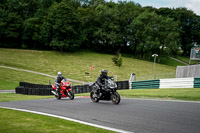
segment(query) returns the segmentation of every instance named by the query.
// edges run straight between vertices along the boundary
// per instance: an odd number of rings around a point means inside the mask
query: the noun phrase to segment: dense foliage
[[[152,7],[142,7],[138,4],[133,2],[118,1],[117,3],[110,1],[110,2],[103,0],[1,0],[0,5],[0,47],[22,48],[37,49],[54,49],[64,51],[73,51],[79,49],[89,49],[113,53],[120,49],[124,53],[131,53],[142,58],[149,58],[151,54],[156,53],[160,55],[173,54],[177,54],[177,53],[181,47],[184,55],[189,55],[190,49],[192,46],[200,44],[200,17],[190,10],[183,8],[172,9],[166,8],[157,9]]]

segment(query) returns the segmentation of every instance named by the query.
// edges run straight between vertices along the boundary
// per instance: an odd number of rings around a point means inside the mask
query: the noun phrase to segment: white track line
[[[54,117],[62,119],[71,121],[87,125],[95,127],[104,129],[117,132],[122,133],[135,133],[133,132],[127,131],[114,128],[103,126],[91,123],[78,120],[70,118],[57,115],[46,113],[35,111],[28,110],[24,109],[20,109],[16,108],[6,107],[0,106],[0,108],[9,109],[20,111],[32,113],[43,115],[47,116]]]

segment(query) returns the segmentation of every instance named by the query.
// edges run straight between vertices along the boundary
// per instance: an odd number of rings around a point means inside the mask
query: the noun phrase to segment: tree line
[[[114,52],[120,50],[124,53],[131,53],[142,58],[149,58],[154,52],[160,55],[177,54],[181,49],[183,55],[189,55],[191,46],[192,47],[200,44],[200,16],[197,15],[192,11],[185,8],[176,8],[172,9],[168,8],[162,8],[158,9],[151,7],[143,7],[139,4],[132,1],[120,1],[116,2],[101,0],[0,0],[0,47],[15,48],[42,49],[68,51],[72,51],[80,49],[88,49],[106,52]]]

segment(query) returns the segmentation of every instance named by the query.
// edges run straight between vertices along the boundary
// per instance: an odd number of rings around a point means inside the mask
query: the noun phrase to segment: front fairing
[[[65,87],[70,88],[71,86],[70,82],[68,80],[64,80],[64,78],[61,82],[62,87]]]
[[[108,79],[107,81],[107,85],[109,89],[116,89],[117,88],[117,84],[111,79]]]
[[[55,88],[55,84],[54,85],[53,83],[52,88]]]

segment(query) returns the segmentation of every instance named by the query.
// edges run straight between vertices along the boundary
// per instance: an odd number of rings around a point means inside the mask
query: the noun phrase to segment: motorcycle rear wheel
[[[69,91],[68,94],[70,100],[73,100],[74,98],[74,93],[71,91]]]
[[[111,96],[111,100],[113,104],[119,104],[121,99],[119,93],[117,92],[113,93]]]
[[[95,103],[96,103],[100,100],[96,97],[98,96],[94,96],[96,95],[94,91],[93,90],[90,94],[90,96],[91,100]]]

